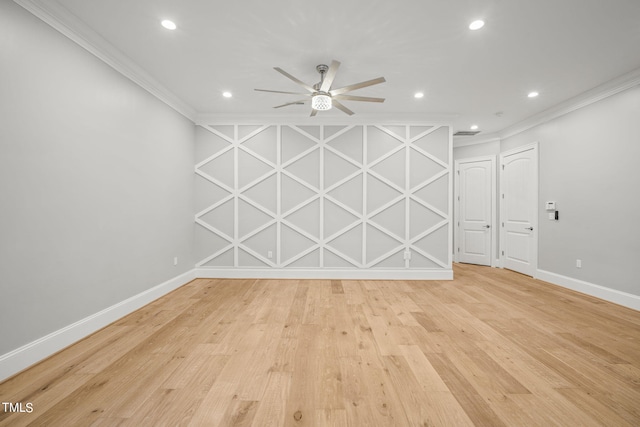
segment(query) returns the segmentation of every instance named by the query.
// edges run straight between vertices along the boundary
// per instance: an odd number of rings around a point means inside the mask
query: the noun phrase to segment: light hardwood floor
[[[196,280],[1,384],[0,402],[32,403],[33,413],[5,413],[0,405],[0,426],[42,425],[49,426],[333,426],[468,426],[640,426],[640,313],[508,271],[468,265],[455,265],[455,281]]]

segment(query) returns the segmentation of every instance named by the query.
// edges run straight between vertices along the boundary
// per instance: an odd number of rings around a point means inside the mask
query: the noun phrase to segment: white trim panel
[[[556,285],[611,302],[636,310],[640,310],[640,296],[631,294],[602,286],[588,282],[539,269],[538,268],[536,278]]]
[[[235,269],[231,268],[201,268],[196,269],[196,277],[209,279],[218,278],[233,279],[237,278],[252,279],[322,279],[345,280],[453,280],[453,269],[418,270],[364,269],[359,270],[349,269],[274,269],[252,268]]]
[[[207,197],[210,206],[197,213],[195,219],[203,238],[209,237],[210,232],[218,242],[212,248],[216,253],[202,253],[196,267],[220,269],[233,268],[243,271],[271,267],[277,271],[290,267],[294,270],[310,270],[303,277],[316,277],[327,269],[341,270],[346,265],[353,266],[353,270],[374,269],[400,271],[410,267],[411,252],[418,254],[416,265],[418,271],[442,269],[451,271],[452,255],[439,252],[437,242],[430,241],[426,249],[422,244],[436,235],[451,252],[452,231],[450,227],[452,203],[451,148],[451,126],[445,125],[421,124],[413,135],[411,125],[399,125],[395,128],[378,125],[344,125],[344,129],[326,136],[324,125],[314,125],[319,134],[314,137],[296,124],[251,125],[248,135],[238,138],[244,125],[236,124],[201,126],[207,131],[229,144],[213,147],[218,151],[196,164],[195,173],[229,193]],[[274,191],[276,206],[268,208],[247,193],[254,185],[274,177],[278,186]],[[305,197],[283,211],[283,177],[310,191]],[[319,228],[313,231],[290,219],[292,215],[308,207],[312,203],[318,205]],[[306,141],[300,152],[283,162],[282,151],[284,129],[288,129]],[[362,134],[351,137],[356,144],[361,144],[362,158],[353,157],[331,144],[353,129],[361,130]],[[269,147],[275,147],[277,163],[246,143],[268,128]],[[353,182],[356,196],[362,195],[362,211],[346,204],[344,198],[334,197],[333,190]],[[446,208],[442,199],[430,200],[419,192],[448,175]],[[282,225],[305,239],[305,244],[284,258]],[[355,169],[340,175],[339,181],[326,183],[324,177],[331,159],[337,159]],[[325,228],[328,202],[349,217],[328,235]],[[394,219],[377,217],[382,213],[404,201],[404,230],[391,229]],[[387,186],[392,194],[386,194],[381,206],[370,206],[369,201],[372,179]],[[448,131],[445,138],[444,131],[437,138],[441,150],[447,149],[446,156],[436,150],[440,157],[427,151],[420,143],[423,138],[444,128]],[[259,220],[248,229],[242,226],[238,199],[261,214]],[[262,164],[261,172],[240,180],[247,169],[242,168],[237,158],[239,153]],[[373,130],[394,142],[382,144],[374,159],[369,159],[369,135]],[[390,178],[392,169],[380,170],[379,166],[400,156],[405,169],[404,176]],[[278,235],[268,238],[260,249],[251,245],[249,240],[275,225]],[[433,162],[431,178],[411,173],[413,157],[429,166]],[[208,165],[224,156],[230,161],[233,152],[233,167],[217,173],[208,169]],[[309,159],[314,177],[304,177],[290,167],[303,159]],[[235,216],[225,213],[215,221],[204,217],[224,206],[228,207],[233,199]],[[349,232],[351,239],[361,241],[361,253],[355,247],[346,252],[339,240]],[[385,237],[387,241],[374,251],[369,229]],[[319,255],[318,261],[308,265],[295,265],[297,261],[312,253]],[[342,261],[326,265],[324,257],[328,252]],[[240,254],[256,258],[254,262],[239,262]],[[216,262],[221,257],[229,256],[232,249],[233,261]],[[447,242],[442,238],[443,227],[447,227]],[[267,256],[269,252],[277,254],[275,260]],[[397,254],[404,249],[404,262]],[[392,264],[381,264],[394,257]],[[433,212],[431,216],[422,213],[427,210]],[[291,277],[277,273],[276,277]],[[361,182],[351,181],[360,177]]]
[[[150,303],[196,278],[195,271],[193,269],[167,281],[76,322],[3,355],[0,355],[0,382],[8,378],[95,332]]]

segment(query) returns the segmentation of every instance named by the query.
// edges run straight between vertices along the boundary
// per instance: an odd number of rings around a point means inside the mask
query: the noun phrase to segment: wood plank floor
[[[0,405],[0,426],[296,426],[598,426],[640,426],[640,313],[508,271],[468,265],[454,265],[455,281],[196,280],[1,384],[0,402],[31,403],[32,413],[7,413]]]

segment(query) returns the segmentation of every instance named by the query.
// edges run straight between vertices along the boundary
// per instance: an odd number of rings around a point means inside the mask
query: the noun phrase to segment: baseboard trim
[[[237,278],[256,279],[260,278],[271,279],[318,279],[349,280],[453,280],[453,269],[431,270],[415,270],[365,269],[361,270],[351,269],[278,269],[246,268],[242,269],[222,268],[211,268],[201,267],[196,270],[196,277],[203,278]]]
[[[10,352],[0,356],[0,381],[4,380],[82,339],[104,327],[176,289],[197,277],[193,269],[94,314],[47,335]]]
[[[616,290],[580,280],[543,270],[538,269],[536,278],[544,281],[570,289],[614,303],[636,310],[640,311],[640,296]]]

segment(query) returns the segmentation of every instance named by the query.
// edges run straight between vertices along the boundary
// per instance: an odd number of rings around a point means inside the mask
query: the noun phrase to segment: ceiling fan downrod
[[[320,111],[325,111],[331,109],[333,105],[331,95],[327,92],[322,91],[321,89],[325,79],[325,75],[329,68],[326,64],[320,64],[315,67],[321,77],[320,82],[314,85],[313,87],[316,92],[312,96],[311,104],[313,110]]]
[[[329,68],[330,67],[325,64],[320,64],[316,66],[316,71],[320,74],[321,78],[320,77],[320,82],[315,84],[314,86],[314,90],[319,91],[321,86],[324,81],[325,75]]]

